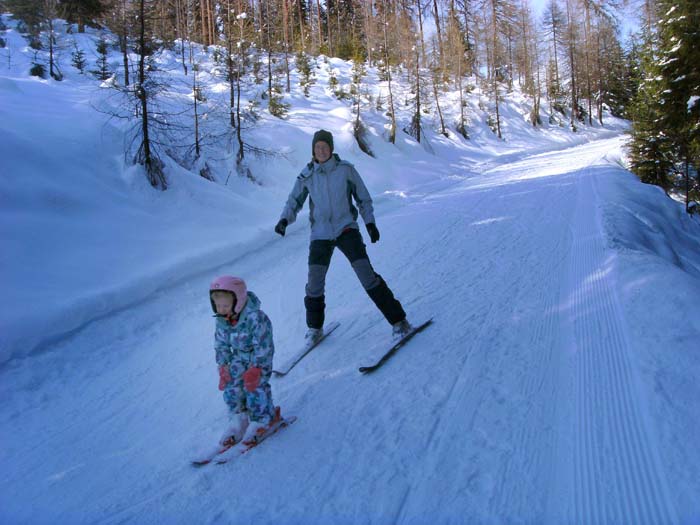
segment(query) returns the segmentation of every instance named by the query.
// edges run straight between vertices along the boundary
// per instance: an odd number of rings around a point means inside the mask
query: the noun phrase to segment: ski
[[[200,467],[208,464],[212,462],[218,455],[222,454],[237,444],[233,437],[229,438],[210,452],[201,455],[200,458],[191,461],[192,465],[196,467]]]
[[[282,429],[287,427],[292,424],[297,420],[297,416],[290,416],[285,418],[282,418],[268,428],[266,432],[251,443],[244,443],[242,442],[231,447],[214,458],[215,464],[222,465],[243,455],[259,445],[265,440]]]
[[[307,355],[315,348],[341,324],[337,322],[331,322],[325,326],[323,334],[319,340],[313,345],[309,347],[305,347],[283,367],[279,370],[273,370],[273,374],[277,377],[281,377],[287,374]]]
[[[295,422],[298,417],[292,416],[281,418],[279,406],[275,408],[275,419],[272,424],[263,435],[258,437],[253,443],[248,443],[236,442],[234,438],[230,437],[212,451],[202,455],[197,459],[191,461],[192,465],[196,467],[200,467],[214,462],[218,464],[223,464],[232,459],[247,452],[258,445],[267,438],[272,435]]]
[[[392,346],[375,364],[368,366],[363,366],[359,368],[359,371],[364,374],[370,373],[381,367],[390,357],[413,337],[413,336],[422,331],[432,323],[433,319],[431,318],[417,326],[410,332]]]

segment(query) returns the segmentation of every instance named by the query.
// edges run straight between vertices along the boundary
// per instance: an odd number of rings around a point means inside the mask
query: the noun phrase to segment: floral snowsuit
[[[232,413],[247,412],[251,421],[268,423],[274,415],[274,408],[269,381],[272,372],[274,349],[272,326],[268,317],[260,308],[260,300],[252,292],[248,292],[246,305],[234,325],[227,319],[220,317],[216,318],[215,348],[217,365],[228,365],[232,381],[225,385],[223,396]]]

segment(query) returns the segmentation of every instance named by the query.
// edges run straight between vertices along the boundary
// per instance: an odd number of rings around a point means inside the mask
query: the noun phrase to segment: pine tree
[[[156,145],[151,136],[153,131],[153,116],[148,108],[156,92],[153,80],[149,77],[147,62],[154,51],[154,45],[149,35],[150,31],[147,22],[151,22],[151,17],[146,5],[146,0],[139,0],[138,4],[139,14],[138,18],[139,22],[137,29],[137,46],[136,51],[139,56],[138,62],[137,81],[133,94],[135,95],[140,112],[140,135],[138,139],[140,143],[134,158],[135,162],[144,166],[147,178],[152,187],[167,190],[167,183],[164,170],[164,165],[155,147]]]
[[[632,95],[629,88],[628,79],[630,74],[629,65],[621,44],[616,36],[617,28],[612,19],[602,16],[597,18],[597,22],[593,35],[596,44],[595,53],[592,59],[592,78],[596,85],[595,96],[598,122],[603,125],[603,112],[604,106],[608,107],[613,115],[620,117],[624,117],[626,108],[630,103]]]
[[[632,134],[632,139],[629,146],[632,171],[639,177],[642,182],[659,186],[668,192],[671,187],[671,180],[668,174],[673,167],[668,153],[671,147],[671,142],[668,135],[661,126],[661,120],[664,109],[660,102],[663,87],[656,62],[655,51],[653,44],[653,36],[651,30],[647,28],[640,51],[640,67],[643,80],[633,101],[630,113],[633,121]]]
[[[361,118],[362,98],[362,81],[366,73],[365,65],[362,57],[359,53],[353,61],[352,74],[351,94],[353,98],[353,108],[355,115],[353,126],[353,134],[360,149],[369,156],[374,156],[367,139],[367,132]]]
[[[96,48],[98,55],[96,62],[97,69],[92,72],[98,79],[104,81],[110,78],[113,74],[109,67],[108,56],[108,44],[105,38],[102,35],[96,44]]]
[[[625,56],[625,60],[626,64],[625,69],[626,75],[624,79],[625,89],[628,94],[629,99],[625,106],[625,118],[630,118],[631,104],[638,92],[643,78],[642,57],[641,48],[642,50],[641,35],[638,33],[632,35],[626,45]]]
[[[308,97],[310,93],[310,88],[315,82],[313,73],[312,62],[308,55],[304,52],[299,52],[296,56],[296,67],[300,74],[300,84],[303,89],[304,96]]]
[[[417,46],[414,49],[414,65],[413,63],[414,86],[413,90],[415,94],[414,101],[414,110],[410,125],[403,130],[420,144],[423,133],[422,119],[421,114],[424,97],[422,95],[423,88],[422,83],[422,79],[420,65],[420,51]]]
[[[75,44],[75,48],[71,55],[72,60],[71,62],[74,67],[79,70],[81,74],[83,74],[87,65],[87,62],[84,51],[76,46]]]
[[[696,0],[659,0],[659,11],[662,15],[659,24],[659,56],[658,67],[661,79],[660,104],[664,107],[659,123],[672,142],[671,155],[683,175],[687,204],[692,189],[690,173],[692,166],[696,173],[700,167],[700,159],[697,155],[697,146],[700,141],[700,102],[697,102],[700,92],[700,13]]]

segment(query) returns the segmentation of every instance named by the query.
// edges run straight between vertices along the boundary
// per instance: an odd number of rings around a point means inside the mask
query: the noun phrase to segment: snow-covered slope
[[[282,121],[263,112],[256,126],[245,131],[246,140],[279,156],[257,159],[249,153],[251,170],[260,183],[256,186],[234,172],[235,157],[226,143],[205,141],[204,154],[214,168],[215,185],[171,162],[166,162],[170,189],[163,193],[150,190],[142,172],[125,163],[124,149],[131,136],[125,123],[109,116],[121,98],[89,74],[82,75],[69,64],[73,44],[84,50],[94,70],[96,32],[68,35],[60,22],[64,82],[40,80],[28,74],[35,53],[5,15],[7,48],[0,49],[0,156],[3,174],[0,185],[3,251],[0,284],[11,307],[0,312],[0,363],[44,348],[91,321],[130,306],[172,283],[213,268],[228,254],[243,253],[273,240],[272,230],[294,178],[309,159],[311,135],[322,126],[334,132],[337,153],[355,164],[378,201],[417,184],[428,184],[509,154],[567,146],[624,129],[625,123],[612,118],[607,128],[591,128],[575,135],[558,126],[535,131],[525,122],[529,104],[516,92],[502,111],[513,118],[505,124],[507,141],[498,141],[486,125],[486,115],[479,108],[478,90],[470,100],[471,142],[454,133],[448,139],[435,132],[435,123],[426,117],[426,143],[419,144],[401,132],[394,147],[382,139],[386,116],[367,101],[364,114],[376,160],[362,153],[352,136],[352,117],[348,101],[338,101],[327,87],[330,69],[348,92],[352,65],[336,59],[319,61],[309,99],[297,88],[287,97],[291,105],[289,118]],[[218,69],[212,54],[199,51],[195,59],[201,64],[201,81],[209,102],[199,109],[210,113],[201,123],[202,133],[214,133],[227,118],[222,110],[228,95],[222,78],[206,72]],[[170,89],[161,98],[167,99],[171,111],[182,112],[183,125],[192,126],[188,80],[183,74],[176,52],[164,52],[158,59],[159,74]],[[386,98],[386,86],[377,80],[377,72],[371,69],[365,81],[368,93]],[[401,127],[411,120],[410,106],[397,108]],[[258,99],[261,88],[252,81],[248,83],[248,99]],[[121,59],[116,50],[109,56],[113,70],[118,71]],[[455,115],[455,106],[447,104],[444,109],[449,123]],[[407,89],[396,85],[395,97],[405,100]]]
[[[186,172],[171,172],[171,188],[162,194],[149,189],[138,171],[124,168],[120,151],[123,129],[106,123],[86,102],[101,99],[88,81],[70,77],[62,83],[29,79],[20,68],[0,71],[2,324],[0,383],[0,523],[694,523],[700,521],[700,456],[693,437],[700,434],[696,304],[700,288],[700,226],[655,188],[642,185],[620,165],[624,140],[618,124],[573,135],[558,128],[535,132],[517,117],[509,121],[509,141],[497,142],[475,121],[473,142],[429,134],[433,155],[404,136],[396,147],[381,140],[381,115],[368,115],[376,159],[365,158],[351,141],[345,106],[315,87],[310,100],[294,94],[296,111],[285,121],[264,121],[254,135],[262,143],[282,143],[289,157],[252,164],[263,186],[233,176],[227,186],[211,183]],[[414,322],[433,316],[436,321],[375,374],[363,377],[356,368],[374,360],[386,345],[390,330],[365,294],[346,261],[337,253],[328,276],[328,316],[342,325],[286,378],[272,380],[274,400],[299,421],[236,463],[194,471],[188,459],[217,438],[226,418],[213,359],[208,283],[219,272],[244,276],[274,323],[277,362],[292,355],[303,335],[308,228],[302,219],[282,239],[270,232],[298,169],[308,157],[311,133],[320,126],[333,130],[340,155],[354,162],[374,193],[381,241],[367,247],[374,265],[392,287]],[[510,110],[526,112],[516,99]]]

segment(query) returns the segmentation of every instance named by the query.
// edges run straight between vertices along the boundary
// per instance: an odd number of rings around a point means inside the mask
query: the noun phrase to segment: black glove
[[[373,223],[367,223],[366,228],[370,237],[370,239],[372,243],[376,243],[379,239],[380,238],[380,234],[375,224]]]
[[[282,236],[285,236],[286,228],[288,226],[288,222],[287,220],[283,218],[278,222],[274,229],[275,232]]]

